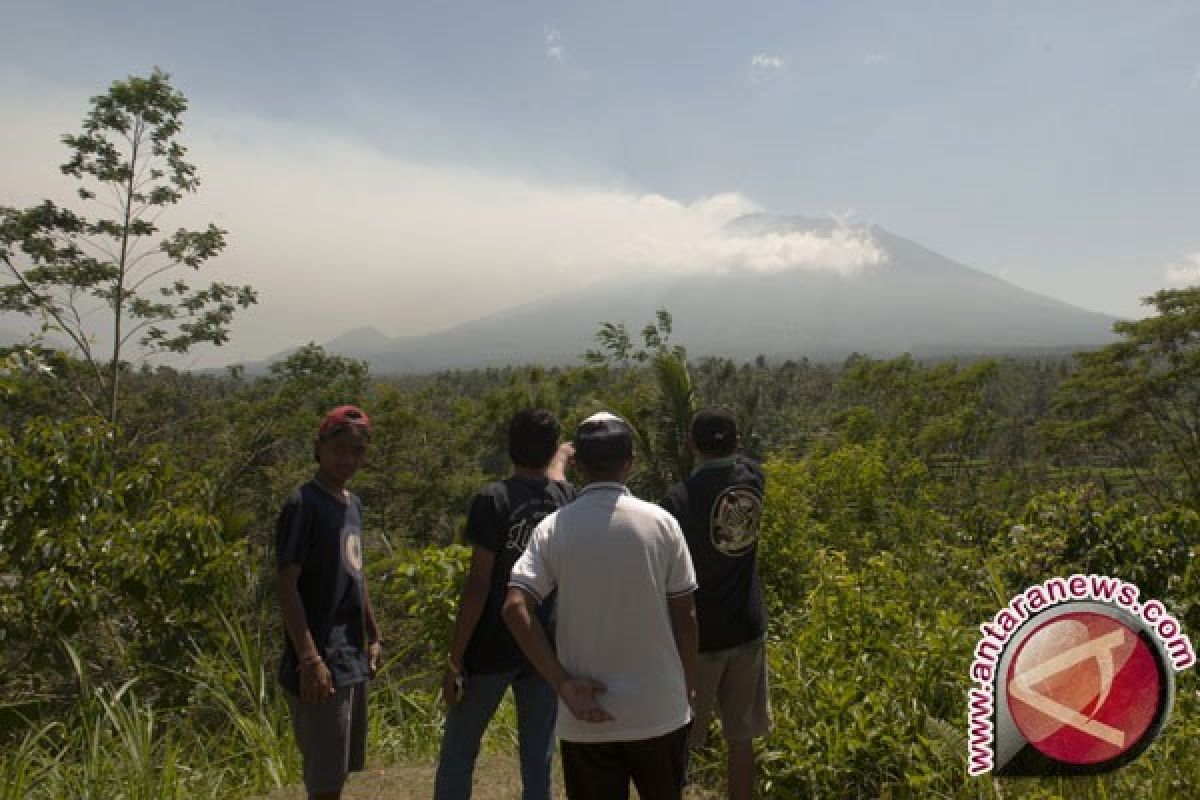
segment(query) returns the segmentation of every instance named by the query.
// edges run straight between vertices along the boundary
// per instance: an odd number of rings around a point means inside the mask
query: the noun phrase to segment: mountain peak
[[[786,234],[807,233],[828,236],[839,230],[847,230],[859,231],[870,230],[872,226],[864,224],[852,224],[831,218],[808,217],[799,215],[791,216],[778,215],[761,212],[754,212],[737,217],[724,225],[721,231],[736,236],[761,236],[771,234]]]
[[[846,223],[836,219],[758,214],[734,218],[723,230],[736,239],[807,233],[834,240],[841,231],[854,239],[866,238],[886,256],[886,269],[838,270],[836,264],[782,269],[747,269],[671,274],[649,270],[640,278],[609,282],[601,293],[592,287],[537,300],[429,335],[392,339],[370,327],[356,329],[327,344],[331,350],[368,359],[377,372],[405,372],[524,363],[570,364],[592,345],[597,327],[604,322],[624,322],[636,330],[664,306],[675,318],[675,338],[693,357],[720,356],[742,359],[762,354],[782,358],[841,359],[853,351],[873,355],[967,355],[1042,350],[1070,351],[1111,342],[1113,318],[1031,292],[953,260],[876,225]]]
[[[395,344],[395,340],[381,332],[373,326],[363,326],[346,332],[331,340],[326,345],[327,349],[336,352],[376,353],[388,350]]]

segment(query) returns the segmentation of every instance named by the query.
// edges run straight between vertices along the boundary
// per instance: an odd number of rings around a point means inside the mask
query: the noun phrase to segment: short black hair
[[[738,433],[736,419],[732,411],[722,407],[711,407],[699,411],[693,418],[690,431],[692,440],[697,449],[705,454],[715,456],[727,456],[733,454],[737,446]]]
[[[612,472],[633,456],[633,434],[626,422],[613,415],[602,412],[589,418],[578,426],[574,442],[576,462],[586,471],[595,475],[606,475]]]
[[[544,409],[525,409],[516,413],[509,422],[507,434],[508,440],[508,454],[514,465],[534,469],[541,469],[549,465],[558,447],[561,429],[558,420],[552,412]]]

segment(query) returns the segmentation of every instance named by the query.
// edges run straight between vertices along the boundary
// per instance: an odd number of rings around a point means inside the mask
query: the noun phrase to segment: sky
[[[58,137],[78,130],[89,100],[115,80],[161,67],[190,101],[180,136],[203,184],[163,219],[164,226],[216,224],[229,232],[227,250],[204,267],[201,277],[256,286],[261,302],[238,318],[229,345],[192,356],[194,366],[258,359],[290,346],[370,324],[391,336],[428,332],[594,281],[636,277],[648,265],[684,272],[746,264],[759,269],[828,268],[850,273],[879,261],[870,240],[856,235],[733,244],[719,234],[721,224],[751,210],[876,224],[1013,284],[1090,309],[1128,318],[1147,315],[1139,300],[1162,287],[1200,284],[1200,5],[1193,2],[687,2],[311,2],[307,1],[105,2],[3,1],[0,31],[0,205],[27,207],[46,197],[68,202],[73,186],[57,170],[68,154]]]

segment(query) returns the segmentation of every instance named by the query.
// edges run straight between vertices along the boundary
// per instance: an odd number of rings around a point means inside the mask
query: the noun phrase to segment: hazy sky
[[[56,170],[67,154],[57,137],[77,129],[89,99],[117,78],[161,66],[190,100],[183,136],[204,185],[173,212],[171,223],[215,222],[230,231],[228,249],[206,272],[260,289],[261,304],[239,320],[232,343],[198,363],[245,359],[370,323],[389,335],[425,332],[596,279],[634,274],[650,258],[671,269],[719,268],[734,258],[712,234],[720,224],[750,209],[872,222],[1014,283],[1093,310],[1141,317],[1139,298],[1164,286],[1200,283],[1200,6],[1194,2],[648,2],[251,2],[4,2],[0,42],[0,204],[24,206],[47,196],[66,199],[69,187]],[[776,242],[751,255],[770,269],[824,259],[848,270],[871,261],[870,242]]]

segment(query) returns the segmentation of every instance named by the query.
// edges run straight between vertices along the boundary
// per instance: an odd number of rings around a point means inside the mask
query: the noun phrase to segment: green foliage
[[[245,796],[244,790],[259,791],[296,780],[299,761],[286,737],[287,720],[278,690],[253,672],[262,665],[262,655],[237,646],[238,642],[261,646],[233,623],[226,621],[226,632],[235,648],[204,653],[190,668],[186,680],[195,703],[188,708],[172,710],[141,697],[136,678],[118,685],[107,682],[95,684],[82,652],[64,641],[64,652],[73,669],[77,688],[72,703],[58,719],[47,724],[34,723],[16,748],[0,750],[0,797],[54,800],[61,798],[146,800]],[[246,747],[252,736],[260,747]],[[281,758],[285,768],[274,772]],[[256,698],[247,689],[259,691]]]
[[[457,611],[460,596],[470,564],[470,548],[459,545],[444,547],[428,547],[385,560],[374,569],[379,587],[376,591],[379,606],[393,610],[392,622],[400,628],[395,640],[405,642],[405,651],[412,665],[439,674],[444,665],[444,657]]]
[[[312,446],[319,421],[331,407],[348,403],[367,405],[368,375],[366,363],[326,353],[322,348],[311,343],[271,366],[267,375],[249,384],[234,376],[228,384],[206,387],[184,408],[170,409],[176,421],[174,440],[184,442],[194,464],[212,480],[213,512],[238,533],[246,533],[249,562],[261,567],[271,562],[275,516],[287,494],[312,475],[315,465]],[[258,575],[257,593],[264,598],[272,590],[273,576]],[[178,397],[180,392],[165,391]],[[205,389],[217,390],[206,395]]]
[[[1163,507],[1178,502],[1200,510],[1200,287],[1161,291],[1144,301],[1158,311],[1157,315],[1138,321],[1118,321],[1113,328],[1123,339],[1096,352],[1078,354],[1080,369],[1064,382],[1054,400],[1055,419],[1045,427],[1062,452],[1094,452],[1134,471],[1142,489]]]
[[[986,437],[992,420],[984,410],[984,387],[997,373],[997,363],[987,360],[963,367],[955,363],[945,363],[925,368],[907,356],[887,361],[877,361],[860,357],[849,358],[838,382],[838,391],[850,408],[867,408],[873,411],[873,423],[890,442],[910,448],[921,455],[937,453],[975,454]]]
[[[856,566],[886,547],[908,552],[932,526],[946,527],[947,520],[928,510],[929,473],[919,460],[909,460],[889,470],[883,445],[877,440],[867,445],[851,444],[811,456],[803,461],[769,460],[768,500],[763,517],[764,530],[773,532],[766,545],[783,547],[791,558],[792,538],[800,532],[815,546],[840,549]],[[770,558],[764,567],[772,577],[767,586],[793,587],[792,576],[776,572]]]
[[[0,586],[0,635],[39,664],[52,660],[54,637],[86,630],[103,660],[132,668],[136,664],[171,664],[195,641],[203,641],[212,623],[207,612],[214,604],[235,609],[244,573],[240,543],[227,540],[219,520],[210,513],[208,487],[201,478],[179,473],[168,450],[160,447],[146,448],[133,463],[122,464],[112,429],[99,419],[68,421],[33,420],[14,436],[0,431],[0,574],[7,578]]]
[[[1090,779],[1005,781],[1002,785],[965,775],[966,670],[978,635],[977,626],[1024,586],[1062,573],[1097,572],[1136,581],[1146,597],[1158,597],[1193,630],[1199,589],[1191,557],[1200,535],[1195,513],[1181,508],[1169,514],[1146,514],[1127,500],[1111,503],[1096,491],[1050,492],[1031,500],[1015,527],[1000,525],[992,540],[980,543],[930,508],[924,493],[935,476],[915,471],[912,491],[897,491],[892,481],[877,479],[881,453],[852,446],[804,461],[770,461],[758,561],[771,609],[770,661],[775,727],[760,747],[760,785],[769,797],[944,797],[1103,798],[1133,796],[1170,798],[1195,782],[1197,715],[1194,672],[1181,674],[1177,705],[1166,735],[1144,757],[1115,774]],[[873,506],[888,523],[880,526],[821,500],[860,497],[862,491],[874,492]]]
[[[600,407],[622,413],[637,429],[640,464],[634,491],[651,500],[688,468],[680,445],[693,408],[720,404],[736,409],[748,451],[765,456],[768,479],[759,561],[771,618],[768,648],[776,729],[760,742],[760,792],[773,797],[1179,797],[1200,780],[1200,711],[1194,673],[1181,674],[1176,709],[1164,737],[1146,755],[1113,776],[1079,781],[996,782],[966,778],[963,741],[967,669],[981,623],[1022,586],[1076,570],[1124,577],[1165,602],[1189,632],[1200,629],[1195,551],[1200,521],[1178,492],[1146,491],[1150,475],[1168,476],[1169,459],[1116,465],[1097,445],[1059,451],[1057,464],[1046,459],[1040,425],[1070,364],[1010,360],[969,364],[851,358],[842,366],[707,359],[693,364],[670,340],[671,319],[663,313],[636,338],[617,325],[602,329],[600,357],[581,369],[505,368],[373,380],[365,365],[309,345],[261,375],[194,376],[163,368],[123,371],[123,437],[83,410],[70,385],[86,379],[86,363],[29,346],[0,356],[0,619],[8,701],[0,707],[0,800],[9,797],[233,797],[297,781],[298,761],[274,671],[281,639],[273,590],[272,525],[284,495],[313,472],[311,442],[320,415],[337,403],[361,403],[376,424],[368,462],[350,486],[366,500],[367,579],[388,646],[384,671],[373,684],[370,750],[375,763],[433,758],[444,715],[436,687],[470,552],[456,541],[471,492],[506,473],[504,425],[519,407],[549,407],[570,427]],[[716,785],[722,771],[718,744],[699,755],[698,781]],[[486,747],[514,749],[511,707],[506,707]]]
[[[481,429],[484,416],[478,403],[465,400],[438,414],[435,399],[426,391],[410,394],[385,385],[372,397],[369,408],[375,430],[369,454],[369,466],[355,482],[355,490],[363,498],[369,521],[375,523],[389,551],[398,547],[453,543],[458,536],[470,496],[486,480],[478,465],[487,444],[487,432]]]
[[[369,372],[366,362],[329,354],[320,346],[309,343],[269,367],[267,376],[257,381],[238,397],[230,410],[236,424],[227,428],[228,438],[222,444],[238,452],[237,471],[223,479],[231,487],[254,466],[279,466],[291,459],[305,463],[306,468],[314,463],[312,446],[318,424],[326,412],[335,406],[350,404],[365,406],[369,382]]]
[[[19,748],[0,757],[0,773],[22,782],[26,776],[36,776],[21,786],[25,798],[125,798],[129,800],[150,800],[154,798],[182,798],[194,796],[187,791],[188,776],[179,768],[183,749],[176,733],[152,704],[138,698],[134,679],[119,686],[104,685],[93,688],[83,661],[75,649],[67,643],[64,650],[74,667],[80,691],[67,719],[40,727],[35,736],[27,737]]]
[[[685,349],[678,345],[671,346],[672,317],[665,309],[659,309],[654,322],[646,325],[641,332],[645,347],[635,350],[623,324],[604,323],[595,336],[603,349],[589,351],[585,356],[586,360],[606,371],[616,369],[618,381],[597,397],[601,405],[626,420],[633,430],[640,462],[638,471],[630,481],[631,488],[653,497],[662,496],[671,484],[686,477],[691,471],[693,458],[687,440],[691,419],[699,407],[691,376]],[[649,381],[641,380],[642,375],[629,369],[631,359],[636,364],[649,363]]]
[[[770,454],[799,456],[829,435],[829,415],[833,400],[835,369],[824,365],[814,365],[805,360],[769,365],[765,358],[759,357],[755,362],[738,365],[729,359],[706,358],[693,365],[692,372],[699,404],[709,406],[723,406],[733,410],[738,420],[742,444],[747,454],[760,460]]]
[[[1144,597],[1161,599],[1193,630],[1200,630],[1200,579],[1193,564],[1193,556],[1200,543],[1200,514],[1190,509],[1177,508],[1151,514],[1130,499],[1111,504],[1092,485],[1050,492],[1034,497],[1015,521],[997,535],[994,550],[1003,553],[994,563],[1009,590],[1019,590],[1050,577],[1093,573],[1121,578],[1138,586]]]
[[[945,520],[906,513],[920,507],[919,495],[889,492],[880,449],[851,445],[807,462],[772,461],[767,465],[768,492],[763,515],[759,563],[771,610],[771,678],[776,727],[764,742],[760,760],[764,791],[773,796],[947,796],[966,780],[961,748],[946,735],[960,724],[976,609],[983,613],[971,551],[956,544]],[[976,600],[947,605],[939,599],[951,594]],[[886,511],[888,526],[877,524]]]
[[[62,137],[72,155],[60,170],[79,181],[78,197],[102,215],[92,219],[49,201],[28,209],[0,208],[0,260],[12,281],[0,286],[0,309],[39,317],[44,329],[66,335],[90,369],[93,389],[79,388],[94,410],[117,422],[122,354],[135,342],[147,352],[185,352],[198,343],[222,344],[227,341],[233,313],[256,302],[254,289],[216,282],[196,290],[178,276],[171,280],[161,276],[185,269],[197,270],[225,247],[224,232],[211,224],[201,231],[179,229],[155,242],[159,214],[199,187],[195,167],[185,160],[186,150],[177,140],[187,99],[170,85],[168,76],[156,68],[149,77],[134,76],[113,83],[105,94],[93,97],[79,134]],[[96,350],[95,332],[86,321],[97,306],[109,311],[111,354],[106,360]]]
[[[299,753],[287,742],[290,734],[286,703],[275,681],[275,671],[268,657],[275,649],[268,646],[261,630],[253,631],[221,614],[221,628],[211,647],[196,647],[185,678],[190,685],[189,700],[197,727],[203,730],[222,731],[224,758],[239,766],[239,781],[250,788],[261,791],[286,785],[300,773]]]

